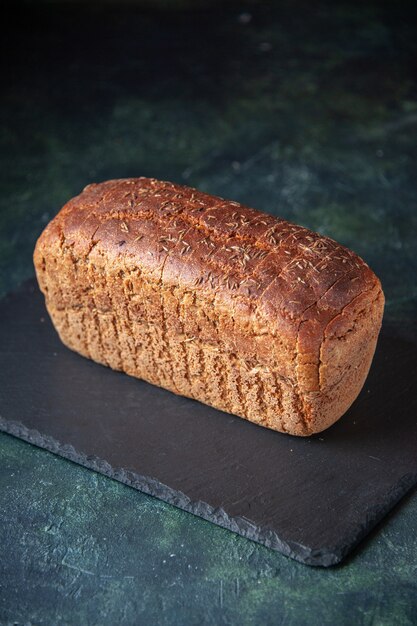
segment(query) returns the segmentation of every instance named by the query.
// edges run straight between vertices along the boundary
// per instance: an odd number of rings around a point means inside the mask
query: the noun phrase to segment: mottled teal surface
[[[15,3],[7,12],[0,125],[0,293],[4,293],[32,274],[31,255],[37,235],[62,204],[89,182],[124,176],[148,175],[187,183],[283,216],[334,237],[363,255],[382,279],[387,298],[386,320],[400,333],[416,337],[417,297],[417,58],[415,2],[313,3],[301,0],[265,4],[173,1],[118,4]],[[415,493],[344,566],[327,571],[308,568],[192,516],[5,435],[0,435],[0,624],[279,624],[293,626],[312,624],[417,625],[417,502]]]
[[[310,568],[143,494],[8,436],[2,434],[0,477],[0,614],[2,622],[64,625],[173,624],[305,625],[318,624],[398,626],[415,624],[417,615],[417,588],[416,583],[417,541],[414,533],[417,516],[417,498],[408,499],[345,566],[324,570]]]

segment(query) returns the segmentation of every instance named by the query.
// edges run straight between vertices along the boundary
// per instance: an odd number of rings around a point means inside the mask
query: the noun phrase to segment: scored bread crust
[[[47,226],[36,244],[34,260],[37,277],[53,322],[63,342],[72,349],[103,364],[281,432],[306,436],[329,427],[349,408],[362,387],[371,364],[382,319],[384,298],[379,280],[359,256],[329,238],[251,208],[183,186],[146,178],[114,180],[87,186],[81,194],[68,202]]]

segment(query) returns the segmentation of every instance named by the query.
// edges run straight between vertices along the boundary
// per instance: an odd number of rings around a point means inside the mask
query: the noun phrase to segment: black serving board
[[[345,416],[329,430],[308,439],[292,437],[271,431],[103,367],[81,357],[63,346],[52,326],[35,282],[30,280],[16,293],[6,297],[0,304],[0,429],[120,481],[310,565],[328,566],[340,562],[417,481],[417,351],[415,345],[382,333],[370,375],[359,398]]]

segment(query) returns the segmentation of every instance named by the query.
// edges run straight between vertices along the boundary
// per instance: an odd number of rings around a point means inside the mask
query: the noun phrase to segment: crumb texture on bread
[[[384,299],[379,280],[360,257],[331,239],[259,211],[179,185],[145,178],[115,180],[87,186],[81,194],[69,201],[45,229],[37,243],[34,258],[37,276],[50,316],[63,342],[77,352],[98,362],[270,428],[295,435],[307,435],[326,429],[345,412],[358,394],[367,375],[374,352],[382,318]]]

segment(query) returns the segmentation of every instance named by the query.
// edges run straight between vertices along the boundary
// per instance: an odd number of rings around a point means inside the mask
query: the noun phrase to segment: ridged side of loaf
[[[346,411],[361,390],[372,360],[381,323],[384,299],[379,280],[359,256],[328,238],[250,208],[182,186],[144,178],[112,181],[89,186],[78,196],[67,203],[42,234],[36,245],[34,259],[37,275],[51,318],[63,342],[77,352],[98,362],[273,429],[296,435],[307,435],[326,429]]]

